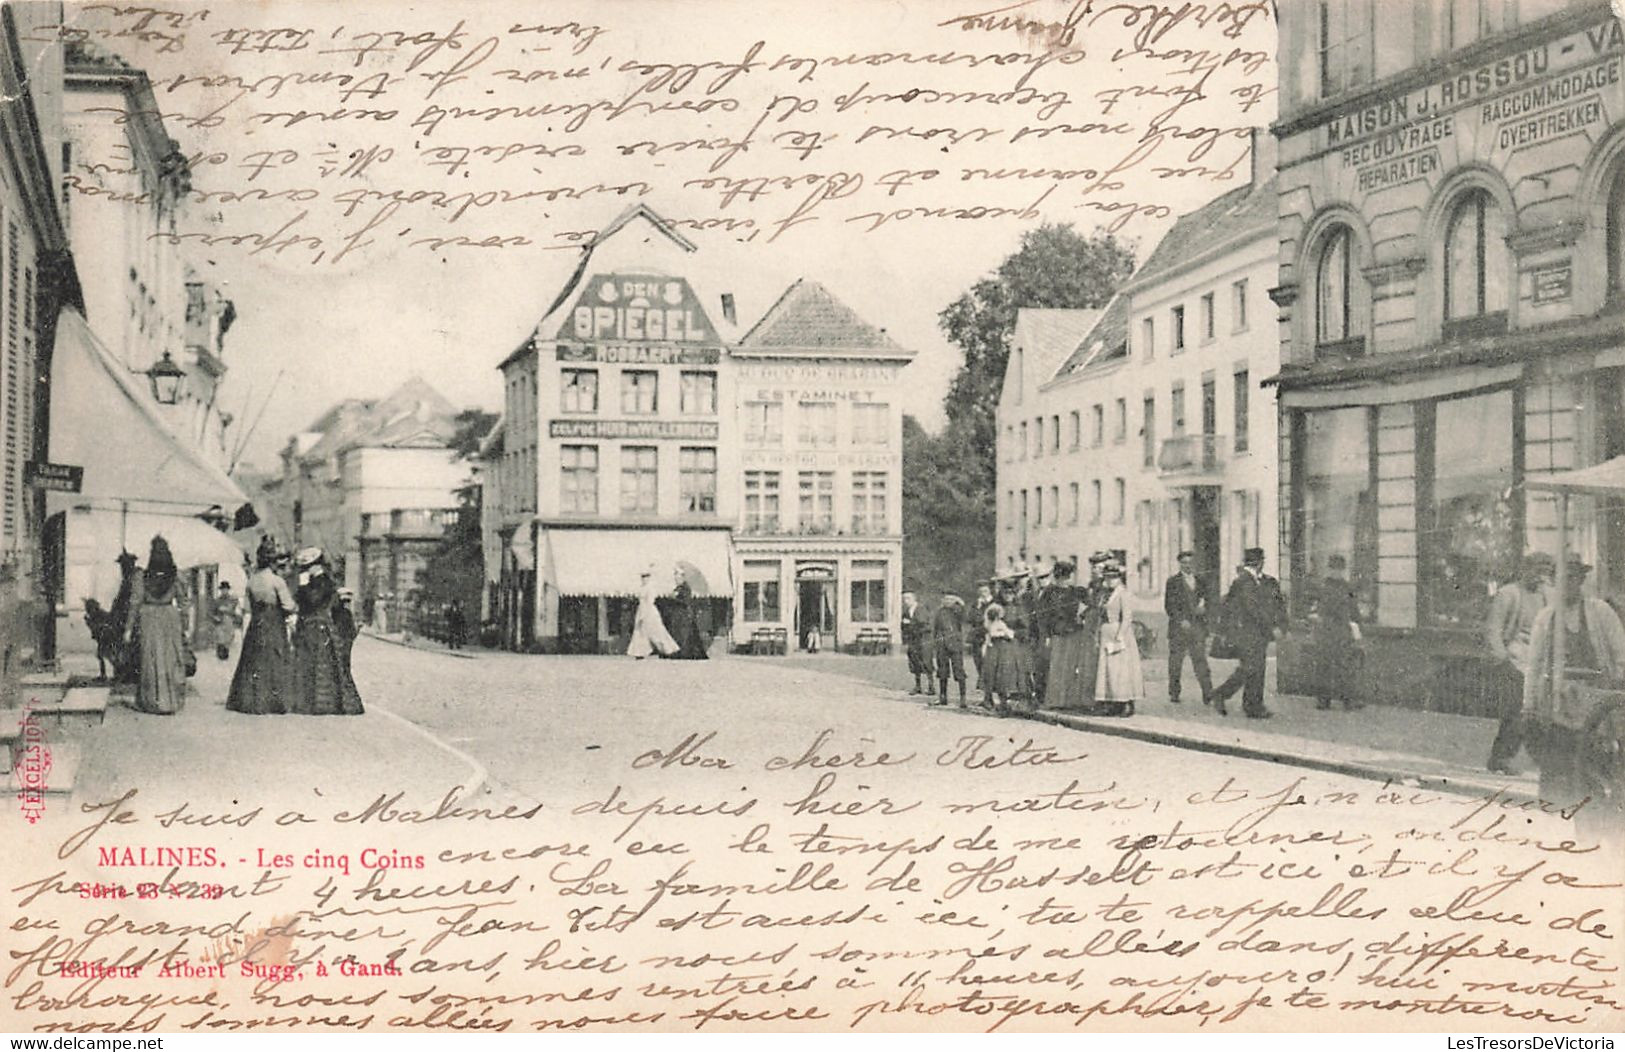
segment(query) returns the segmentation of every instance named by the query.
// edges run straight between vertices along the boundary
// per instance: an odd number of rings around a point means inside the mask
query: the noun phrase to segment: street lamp
[[[174,363],[169,352],[165,351],[161,359],[146,371],[156,401],[163,405],[174,405],[178,402],[186,374],[184,370]]]

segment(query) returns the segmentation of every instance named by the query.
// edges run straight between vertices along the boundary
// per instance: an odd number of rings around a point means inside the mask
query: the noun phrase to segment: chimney
[[[721,306],[722,314],[726,322],[731,325],[736,324],[736,311],[734,294],[724,292],[721,296]]]
[[[1277,140],[1269,127],[1255,127],[1250,130],[1250,184],[1256,186],[1271,179],[1275,174],[1277,158]]]

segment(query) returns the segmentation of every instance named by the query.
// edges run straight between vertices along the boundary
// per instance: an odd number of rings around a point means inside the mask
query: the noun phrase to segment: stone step
[[[82,686],[70,688],[53,700],[37,696],[29,700],[29,709],[47,728],[60,731],[99,726],[104,720],[110,697],[110,687]]]
[[[66,689],[70,679],[69,673],[60,669],[40,671],[26,674],[19,678],[19,683],[22,691],[26,692],[31,689],[37,690],[49,688]]]

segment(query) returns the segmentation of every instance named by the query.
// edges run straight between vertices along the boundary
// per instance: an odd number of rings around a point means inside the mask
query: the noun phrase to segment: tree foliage
[[[965,357],[944,401],[949,431],[965,429],[982,454],[975,464],[983,473],[987,494],[991,493],[994,472],[995,416],[1018,311],[1023,308],[1098,308],[1104,306],[1121,283],[1134,272],[1132,247],[1109,234],[1081,235],[1069,224],[1044,224],[1025,234],[1017,251],[1002,261],[993,274],[980,280],[939,314],[939,325]]]
[[[484,581],[481,516],[482,512],[482,487],[471,478],[457,491],[458,514],[426,561],[421,584],[426,604],[434,610],[456,598],[461,602],[471,624],[475,621],[480,610]],[[496,414],[476,409],[467,409],[457,414],[455,431],[449,449],[460,462],[471,462],[484,438],[496,422]]]
[[[904,480],[905,576],[907,584],[924,593],[965,589],[992,570],[996,521],[996,412],[1018,311],[1022,308],[1100,308],[1134,271],[1133,248],[1109,234],[1081,235],[1069,224],[1044,224],[1024,234],[1018,249],[939,314],[939,326],[964,355],[944,402],[947,423],[940,435],[927,434],[913,418],[904,418]]]

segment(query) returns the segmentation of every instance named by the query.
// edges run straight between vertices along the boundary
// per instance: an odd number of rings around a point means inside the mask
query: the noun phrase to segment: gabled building
[[[697,594],[714,601],[713,628],[724,623],[732,593],[729,537],[737,516],[737,464],[726,459],[734,449],[733,391],[723,364],[733,325],[732,299],[716,292],[694,244],[643,205],[625,211],[583,246],[579,260],[526,340],[501,363],[505,389],[500,495],[494,509],[502,554],[495,612],[509,648],[594,653],[625,646],[635,614],[642,572],[650,572],[664,593],[681,571]]]
[[[510,648],[573,652],[612,652],[626,647],[644,571],[663,596],[681,579],[701,598],[703,629],[727,645],[747,646],[759,633],[795,646],[832,649],[854,643],[864,631],[897,633],[901,567],[901,372],[912,356],[816,281],[795,281],[742,337],[726,259],[693,243],[645,206],[628,209],[591,239],[530,336],[501,363],[506,392],[501,428],[485,444],[487,579],[495,581],[489,612]]]
[[[1192,550],[1200,571],[1224,586],[1247,548],[1262,547],[1272,565],[1275,556],[1276,436],[1274,402],[1260,383],[1276,373],[1280,355],[1265,297],[1274,273],[1275,191],[1267,139],[1250,181],[1180,218],[1102,311],[1022,310],[1019,315],[999,406],[997,555],[1001,574],[1018,560],[1047,572],[1056,558],[1085,559],[1098,549],[1119,552],[1136,605],[1153,619],[1161,610],[1162,589],[1181,551]]]
[[[729,353],[738,434],[741,505],[734,545],[737,573],[735,643],[743,645],[760,629],[783,629],[791,646],[828,650],[853,644],[862,632],[884,630],[898,640],[902,573],[902,373],[914,356],[816,282],[803,278],[792,284]]]
[[[354,590],[361,610],[371,612],[380,601],[388,604],[387,624],[397,624],[410,603],[428,557],[458,514],[457,490],[467,482],[468,469],[451,448],[456,432],[457,409],[421,377],[411,376],[382,400],[346,399],[329,408],[307,430],[291,437],[282,452],[283,474],[273,489],[278,506],[268,517],[291,525],[292,533],[283,540],[294,545],[321,547],[333,560],[347,586]]]

